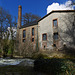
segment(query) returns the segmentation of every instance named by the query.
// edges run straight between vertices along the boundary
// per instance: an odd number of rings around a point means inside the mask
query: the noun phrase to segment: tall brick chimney
[[[20,29],[19,29],[21,26],[21,19],[22,13],[22,9],[21,5],[19,5],[18,10],[18,16],[17,29],[17,33],[16,38],[18,45],[20,42]]]
[[[18,10],[18,23],[17,28],[20,28],[21,26],[21,21],[22,11],[22,7],[23,6],[19,5]]]

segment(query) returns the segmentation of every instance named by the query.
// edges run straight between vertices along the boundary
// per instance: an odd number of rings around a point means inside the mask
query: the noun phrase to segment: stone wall
[[[24,44],[24,42],[23,42],[23,30],[26,30],[26,40],[25,43],[27,43],[26,45],[28,44],[29,46],[28,47],[30,47],[30,45],[29,44],[31,44],[33,46],[33,49],[36,49],[36,44],[37,44],[37,25],[34,25],[34,26],[29,26],[30,27],[22,28],[20,29],[20,33],[19,34],[20,34],[20,39],[19,39],[20,43],[22,45]],[[34,42],[32,42],[32,28],[34,28]],[[28,44],[28,43],[30,43]]]
[[[53,49],[54,48],[53,45],[54,41],[53,40],[53,34],[55,31],[55,29],[53,27],[53,20],[56,19],[58,20],[58,27],[57,31],[59,35],[58,34],[59,38],[58,40],[57,44],[58,42],[57,48],[61,48],[65,43],[66,45],[69,44],[73,43],[73,41],[72,34],[67,34],[69,33],[73,33],[74,34],[75,33],[72,28],[73,28],[72,25],[74,20],[74,16],[73,12],[58,12],[56,13],[52,13],[40,21],[39,20],[38,27],[39,41],[40,50],[41,49],[43,49],[43,47],[45,44],[46,43],[47,43],[46,48],[47,49]],[[45,34],[43,33],[47,33],[47,41],[42,41],[42,34]]]

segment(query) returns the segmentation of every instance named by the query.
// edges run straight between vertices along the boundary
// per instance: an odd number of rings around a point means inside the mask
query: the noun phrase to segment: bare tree
[[[13,28],[11,27],[15,26],[15,28],[17,24],[16,17],[13,18],[11,14],[6,10],[1,7],[0,8],[0,50],[2,50],[3,54],[7,54],[9,49],[11,49],[12,52],[10,53],[13,53],[15,41],[14,43],[14,36],[13,33],[14,35]],[[9,36],[11,35],[11,40],[9,40]],[[10,30],[6,29],[9,27],[10,27]],[[10,33],[11,33],[11,34],[10,35]],[[3,37],[4,37],[4,38],[3,39]]]
[[[6,31],[6,19],[7,11],[5,10],[1,7],[0,8],[0,37],[2,40],[3,32]]]
[[[6,24],[10,27],[10,31],[9,29],[11,35],[11,39],[14,40],[14,36],[13,36],[15,32],[13,32],[13,27],[16,27],[17,26],[17,22],[16,17],[14,17],[14,21],[13,22],[13,17],[8,13],[6,17]]]
[[[32,57],[33,53],[36,51],[33,44],[29,41],[26,39],[25,42],[20,44],[19,47],[18,54],[24,57]]]
[[[67,42],[70,46],[75,45],[75,38],[74,40],[75,36],[75,13],[71,14],[63,15],[65,17],[62,18],[61,16],[61,20],[64,22],[65,27],[64,25],[65,29],[63,31],[63,28],[59,27],[58,28],[58,29],[62,35],[63,36],[59,36],[60,38],[63,42]],[[63,25],[62,23],[61,25]]]
[[[35,15],[31,13],[25,13],[23,16],[23,24],[24,24],[35,21],[39,20],[41,17],[37,15]]]
[[[60,21],[62,21],[61,26],[58,26],[58,28],[59,38],[62,44],[60,45],[63,47],[61,47],[63,50],[63,52],[64,50],[67,55],[75,56],[75,13],[70,13],[72,14],[63,15],[63,19],[62,17],[60,17]]]

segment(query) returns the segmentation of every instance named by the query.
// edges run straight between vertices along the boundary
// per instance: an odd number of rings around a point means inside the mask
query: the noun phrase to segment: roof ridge
[[[52,10],[52,11],[37,21],[39,22],[40,21],[49,15],[54,12],[75,12],[75,10]]]

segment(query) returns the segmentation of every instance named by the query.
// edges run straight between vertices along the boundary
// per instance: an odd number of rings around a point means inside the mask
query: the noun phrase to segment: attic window
[[[57,19],[54,19],[53,22],[53,27],[57,27],[58,26]]]

